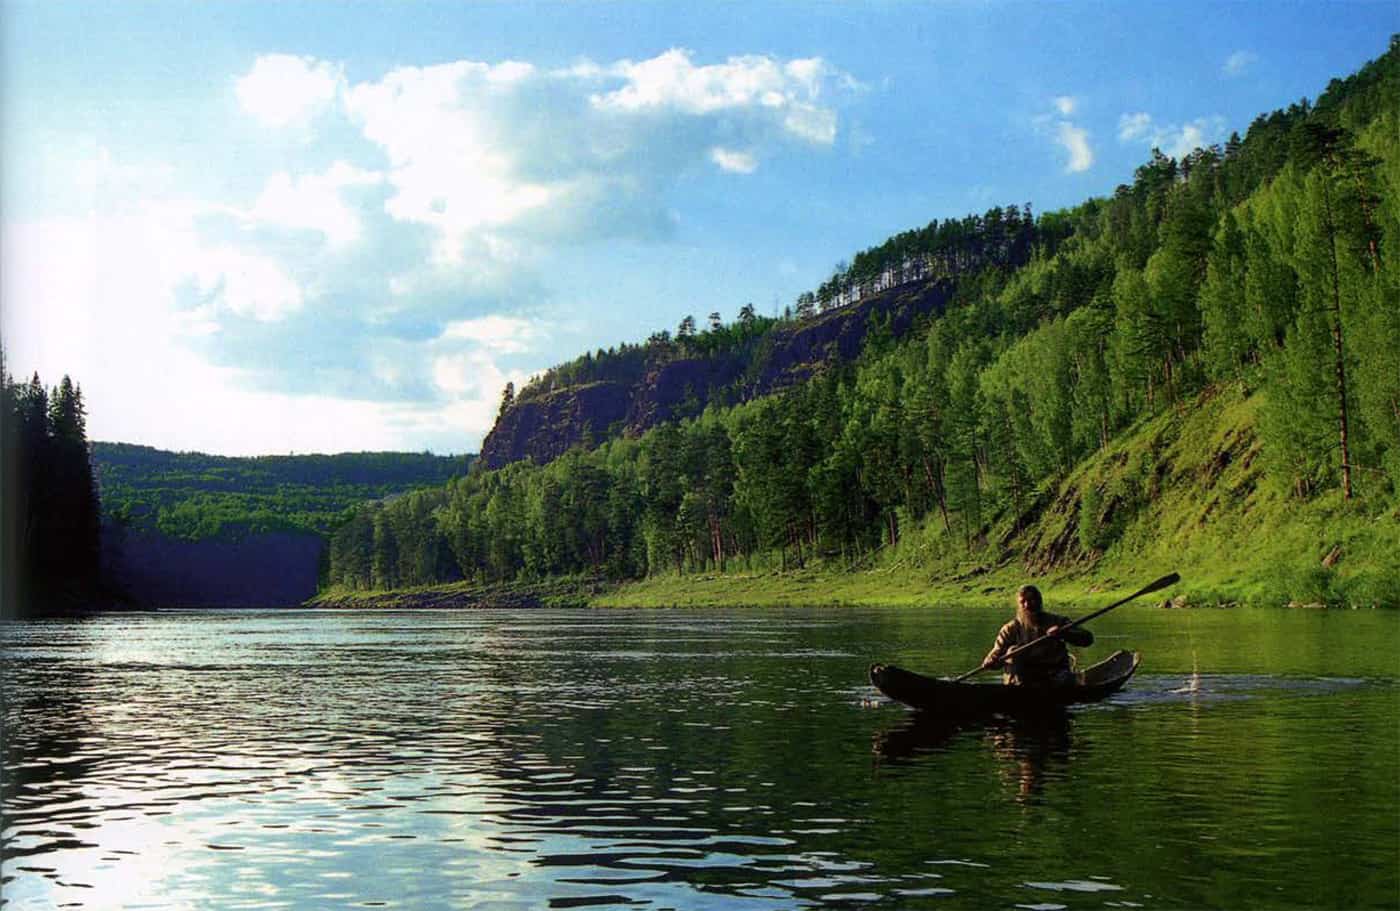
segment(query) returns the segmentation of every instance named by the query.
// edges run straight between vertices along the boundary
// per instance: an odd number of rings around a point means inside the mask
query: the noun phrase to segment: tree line
[[[916,528],[933,528],[942,546],[978,550],[995,527],[1019,528],[1074,465],[1142,417],[1185,407],[1205,388],[1232,383],[1261,398],[1259,435],[1270,480],[1289,496],[1395,503],[1400,479],[1400,65],[1400,42],[1392,38],[1389,52],[1347,80],[1335,80],[1314,106],[1306,101],[1256,120],[1246,136],[1175,159],[1156,151],[1112,197],[1039,217],[1035,234],[1049,238],[1016,261],[1026,220],[1004,217],[994,235],[1005,254],[966,263],[949,307],[898,339],[877,325],[857,363],[829,365],[812,380],[785,393],[726,408],[711,404],[700,417],[573,452],[543,467],[521,462],[361,510],[332,537],[328,581],[353,588],[399,587],[460,579],[499,580],[582,573],[619,577],[800,564],[815,558],[854,565]],[[1090,508],[1082,510],[1081,540],[1100,549],[1110,546],[1127,504],[1111,527]],[[856,261],[885,263],[906,255],[912,241],[903,234],[883,254]],[[1139,503],[1151,497],[1153,478],[1142,478]],[[960,237],[940,223],[933,236]]]
[[[47,388],[36,372],[28,382],[16,382],[5,369],[3,351],[0,351],[0,560],[4,567],[0,615],[12,616],[57,606],[59,602],[82,602],[98,591],[100,552],[100,504],[86,437],[86,412],[81,389],[66,374],[57,387]]]
[[[636,384],[648,370],[677,358],[738,357],[749,368],[764,352],[762,342],[776,329],[814,318],[820,313],[854,303],[871,295],[909,282],[954,279],[990,267],[1004,269],[1022,266],[1035,254],[1050,255],[1069,231],[1068,223],[1056,218],[1033,219],[1029,202],[1023,206],[992,207],[983,214],[931,222],[925,227],[896,235],[880,245],[857,253],[850,263],[838,263],[832,275],[815,290],[803,292],[777,316],[760,315],[751,302],[743,305],[733,321],[726,321],[718,310],[710,312],[702,325],[692,313],[684,316],[673,333],[665,329],[652,334],[644,343],[627,343],[589,353],[548,369],[532,378],[517,394],[512,383],[502,402],[502,413],[516,403],[541,398],[559,389],[606,381]]]
[[[384,498],[418,487],[441,484],[468,469],[472,457],[437,456],[426,453],[377,452],[244,457],[226,457],[194,452],[171,452],[133,444],[95,442],[92,447],[93,460],[101,487],[105,520],[129,529],[155,532],[188,540],[230,540],[267,532],[288,531],[327,535],[365,501]]]

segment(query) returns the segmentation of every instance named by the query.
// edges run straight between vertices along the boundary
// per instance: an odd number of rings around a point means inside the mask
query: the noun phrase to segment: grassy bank
[[[1041,491],[1036,504],[1019,517],[1004,516],[977,531],[974,545],[934,520],[908,528],[900,544],[854,572],[827,565],[796,570],[661,576],[626,584],[594,597],[591,603],[610,606],[785,604],[835,603],[904,606],[946,602],[1007,603],[1018,584],[1033,580],[1057,603],[1126,595],[1170,571],[1180,571],[1184,581],[1165,594],[1188,604],[1400,606],[1400,516],[1378,496],[1345,502],[1338,493],[1303,502],[1270,482],[1256,432],[1259,399],[1229,387],[1143,422],[1118,437],[1052,489]]]
[[[851,573],[830,569],[805,569],[771,574],[739,573],[681,577],[669,576],[625,584],[591,599],[594,606],[621,607],[670,606],[732,606],[861,605],[911,607],[950,603],[973,604],[1009,604],[1016,587],[1026,581],[1025,575],[1008,568],[968,580],[940,579],[905,573],[899,574],[877,570]],[[1151,578],[1126,580],[1120,586],[1111,580],[1063,579],[1042,586],[1053,603],[1074,600],[1094,592],[1108,601],[1114,592],[1129,593]]]
[[[613,587],[608,583],[594,578],[565,578],[533,582],[511,582],[484,584],[461,582],[443,585],[391,590],[354,590],[337,587],[326,590],[307,603],[307,607],[340,609],[453,608],[475,607],[490,608],[580,607],[588,605],[594,598]]]
[[[1338,492],[1303,501],[1272,483],[1256,432],[1259,396],[1224,387],[1142,422],[1119,436],[1052,488],[1041,490],[1020,516],[1001,516],[972,531],[945,528],[937,518],[905,523],[900,544],[867,557],[859,566],[813,563],[797,570],[732,562],[728,572],[684,575],[670,574],[619,584],[589,577],[491,584],[465,583],[391,591],[329,590],[310,603],[322,607],[728,606],[840,604],[906,607],[953,603],[1008,605],[1015,588],[1029,580],[1041,586],[1052,604],[1091,606],[1125,596],[1173,570],[1182,574],[1181,584],[1143,600],[1150,605],[1172,597],[1177,605],[1268,605],[1400,607],[1400,513],[1361,486],[1358,498],[1347,503]]]

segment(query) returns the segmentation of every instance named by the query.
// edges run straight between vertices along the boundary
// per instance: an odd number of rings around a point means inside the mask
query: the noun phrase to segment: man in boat
[[[1000,629],[993,647],[981,663],[984,670],[1003,666],[1004,683],[1016,685],[1067,686],[1076,684],[1072,660],[1065,642],[1082,647],[1093,644],[1093,634],[1080,627],[1065,628],[1071,622],[1068,618],[1044,611],[1041,593],[1034,585],[1024,585],[1017,591],[1017,615]],[[1025,645],[1044,636],[1049,638],[1032,648],[1023,650],[1007,659],[1006,653],[1019,646]]]

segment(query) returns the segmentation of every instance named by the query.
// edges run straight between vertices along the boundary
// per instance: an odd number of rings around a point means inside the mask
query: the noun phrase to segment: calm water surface
[[[1002,617],[983,610],[852,610],[178,613],[6,625],[0,894],[5,908],[753,908],[1343,908],[1400,907],[1400,619],[1390,612],[1120,610],[1100,621],[1088,661],[1123,646],[1142,650],[1144,667],[1124,694],[1044,724],[993,722],[955,730],[917,723],[866,685],[865,667],[876,658],[947,675],[975,666]]]

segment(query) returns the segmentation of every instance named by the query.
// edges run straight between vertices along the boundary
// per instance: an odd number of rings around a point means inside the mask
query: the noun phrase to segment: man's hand
[[[1061,628],[1059,625],[1055,625],[1046,630],[1045,635],[1050,638],[1059,638],[1061,632]]]

